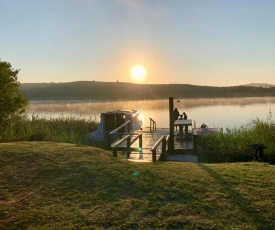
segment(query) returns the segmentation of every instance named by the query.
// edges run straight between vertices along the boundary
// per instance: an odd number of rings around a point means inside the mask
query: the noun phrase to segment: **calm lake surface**
[[[258,118],[261,120],[265,121],[274,114],[275,106],[275,98],[266,97],[268,98],[245,98],[223,99],[182,99],[177,103],[175,98],[174,107],[178,108],[178,109],[181,114],[185,111],[189,119],[195,120],[198,128],[204,121],[209,127],[230,128],[239,127],[246,124],[252,120]],[[100,121],[100,116],[101,112],[106,112],[116,110],[122,110],[133,109],[141,112],[144,128],[149,126],[149,117],[155,120],[157,124],[157,128],[169,128],[169,99],[166,100],[132,101],[30,101],[27,111],[28,117],[32,118],[32,115],[49,118],[52,117],[67,117],[71,116],[79,119],[84,118]],[[273,117],[270,118],[273,122]]]

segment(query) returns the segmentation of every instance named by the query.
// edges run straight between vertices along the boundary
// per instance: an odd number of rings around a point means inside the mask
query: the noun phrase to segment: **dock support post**
[[[130,151],[131,153],[130,147],[131,143],[130,145],[130,135],[127,139],[127,159],[131,158],[130,157]]]
[[[139,139],[139,147],[141,150],[142,146],[142,134],[140,134]]]
[[[162,150],[160,160],[165,161],[166,159],[166,139],[165,137],[162,141]]]
[[[117,149],[115,147],[113,150],[113,157],[117,157]]]
[[[156,162],[156,150],[155,148],[152,152],[152,161],[155,162]]]
[[[111,149],[111,137],[109,133],[108,131],[106,135],[107,135],[107,149]]]
[[[193,148],[194,154],[196,154],[197,156],[198,150],[197,139],[197,135],[193,135]]]
[[[173,97],[169,97],[169,117],[170,121],[169,125],[170,129],[170,136],[168,146],[168,151],[171,153],[175,152],[174,151],[174,119],[173,114],[174,106],[173,102],[174,98]]]

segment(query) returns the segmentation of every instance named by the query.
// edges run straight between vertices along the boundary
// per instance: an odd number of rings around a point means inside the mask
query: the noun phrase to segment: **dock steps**
[[[151,150],[155,143],[163,136],[169,135],[169,129],[162,128],[152,132],[153,131],[143,130],[137,131],[131,134],[131,141],[135,135],[142,134],[142,149],[140,149],[138,141],[134,142],[130,147],[130,156],[127,157],[127,145],[126,141],[122,142],[121,144],[117,145],[116,150],[121,152],[124,156],[125,153],[125,159],[130,161],[141,162],[153,162],[152,156],[152,152]],[[174,143],[174,154],[167,155],[167,161],[177,161],[194,162],[198,162],[198,157],[193,155],[194,153],[193,139],[192,135],[184,136],[179,136],[178,132],[175,130]],[[161,145],[159,145],[156,150],[156,159],[158,160],[162,152]],[[115,144],[116,142],[112,143]]]

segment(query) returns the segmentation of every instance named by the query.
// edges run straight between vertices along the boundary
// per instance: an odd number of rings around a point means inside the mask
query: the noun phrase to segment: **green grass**
[[[147,163],[135,163],[124,160],[121,156],[113,158],[110,152],[88,146],[49,142],[33,142],[0,143],[0,229],[250,229],[275,229],[275,166],[265,163],[253,162],[247,163],[203,164],[167,162]]]

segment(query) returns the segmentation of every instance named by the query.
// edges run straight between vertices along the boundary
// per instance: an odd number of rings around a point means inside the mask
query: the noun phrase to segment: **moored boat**
[[[105,139],[107,134],[112,131],[116,129],[124,124],[128,121],[130,121],[130,125],[126,126],[119,130],[120,133],[129,132],[135,130],[140,130],[142,126],[142,123],[140,117],[140,112],[136,110],[115,110],[117,111],[113,111],[101,113],[100,120],[100,122],[98,126],[98,129],[90,134],[90,138],[93,139],[99,140],[103,140]]]
[[[210,128],[204,123],[198,128],[196,128],[197,134],[204,134],[217,133],[221,131],[221,129],[219,128]]]

